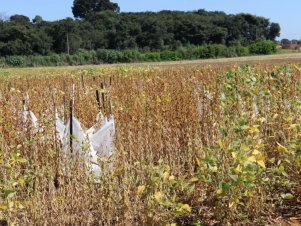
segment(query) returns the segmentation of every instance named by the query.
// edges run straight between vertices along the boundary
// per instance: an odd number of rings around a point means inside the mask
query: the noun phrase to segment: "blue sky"
[[[290,39],[301,39],[301,0],[235,0],[113,0],[117,2],[123,12],[134,11],[157,11],[165,9],[172,10],[184,10],[184,11],[200,9],[204,9],[212,11],[224,11],[227,13],[235,13],[246,12],[265,17],[270,18],[271,21],[279,23],[282,29],[281,38],[286,37]],[[0,13],[8,15],[21,14],[31,17],[32,18],[36,15],[41,15],[46,20],[55,20],[67,17],[72,17],[71,7],[74,0],[0,0]]]

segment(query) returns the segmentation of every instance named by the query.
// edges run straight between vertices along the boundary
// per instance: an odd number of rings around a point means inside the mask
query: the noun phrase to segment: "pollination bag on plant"
[[[79,120],[74,117],[72,119],[72,137],[71,135],[72,141],[72,150],[74,153],[78,153],[82,154],[90,148],[90,143],[85,133],[85,128],[82,127],[80,122],[79,121]],[[66,126],[64,136],[63,143],[64,151],[67,151],[70,146],[71,141],[70,140],[70,119],[68,119],[68,122]]]
[[[96,119],[96,124],[86,131],[86,133],[89,137],[89,138],[94,134],[101,129],[104,124],[105,126],[105,124],[107,121],[106,116],[105,118],[101,112],[97,114]]]
[[[91,171],[97,176],[101,176],[101,170],[98,164],[98,158],[97,153],[93,148],[87,135],[84,127],[82,127],[80,122],[79,121],[79,120],[74,117],[72,119],[72,150],[74,154],[79,153],[81,157],[83,157],[86,163],[90,170]],[[65,131],[63,137],[63,145],[64,151],[67,151],[70,146],[70,118],[65,128]]]
[[[63,143],[65,131],[66,130],[66,126],[65,126],[63,121],[59,118],[58,112],[56,110],[55,116],[55,120],[56,130],[58,133],[58,137],[62,143]]]
[[[22,115],[23,119],[23,123],[25,124],[26,123],[30,123],[30,124],[35,130],[35,132],[38,132],[38,122],[37,118],[33,112],[32,111],[24,110],[23,111]]]
[[[90,137],[90,141],[92,146],[99,156],[105,157],[109,157],[112,155],[113,151],[113,142],[115,134],[115,127],[114,118],[115,117],[111,116],[98,131]]]
[[[94,147],[90,147],[89,158],[90,158],[89,165],[90,171],[94,173],[95,175],[95,176],[99,177],[101,174],[101,169],[98,163],[98,157],[97,152],[92,148]]]

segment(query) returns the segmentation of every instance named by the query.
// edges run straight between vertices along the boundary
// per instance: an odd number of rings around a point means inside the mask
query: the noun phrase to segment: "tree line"
[[[283,45],[290,44],[294,44],[301,45],[301,40],[298,40],[294,39],[290,40],[285,38],[286,39],[283,39],[279,42]]]
[[[41,16],[37,16],[32,20],[23,15],[13,15],[7,20],[0,20],[0,57],[20,55],[18,56],[24,56],[39,55],[48,56],[52,54],[75,54],[79,51],[88,51],[106,49],[119,51],[130,50],[136,50],[140,52],[173,51],[193,46],[200,46],[216,44],[223,45],[227,47],[238,46],[246,47],[259,41],[266,40],[273,40],[280,35],[280,28],[279,24],[271,22],[267,18],[255,16],[250,14],[242,14],[232,15],[221,12],[208,12],[203,9],[189,12],[177,11],[141,12],[137,13],[129,12],[121,12],[118,5],[107,0],[75,0],[72,9],[75,18],[68,18],[56,21],[45,21]]]

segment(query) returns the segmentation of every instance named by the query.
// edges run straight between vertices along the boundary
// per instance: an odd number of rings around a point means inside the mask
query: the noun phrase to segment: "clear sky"
[[[282,29],[281,34],[281,38],[297,39],[301,39],[301,0],[219,0],[113,0],[117,2],[123,12],[151,11],[168,10],[182,10],[186,11],[191,10],[204,9],[212,11],[224,11],[227,13],[238,13],[245,12],[269,18],[271,21],[279,23]],[[0,0],[0,13],[8,15],[19,14],[28,16],[32,19],[36,15],[41,15],[46,20],[55,20],[73,16],[72,15],[71,8],[73,0]]]

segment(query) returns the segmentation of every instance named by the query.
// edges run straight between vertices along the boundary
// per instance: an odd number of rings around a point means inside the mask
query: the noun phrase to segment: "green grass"
[[[296,53],[300,53],[301,51],[300,50],[286,49],[277,49],[277,54],[283,54]]]

